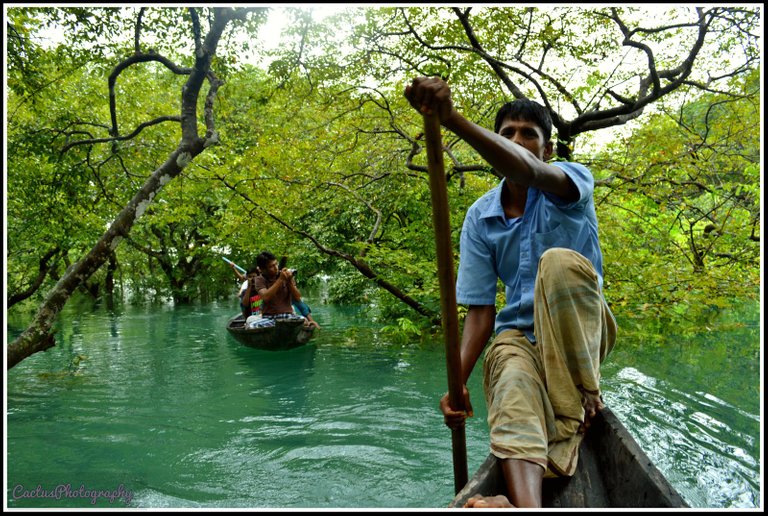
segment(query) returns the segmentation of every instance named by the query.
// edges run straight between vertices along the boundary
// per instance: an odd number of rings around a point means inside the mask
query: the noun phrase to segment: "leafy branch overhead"
[[[731,7],[670,8],[662,16],[644,15],[644,8],[608,8],[548,7],[496,8],[394,8],[388,17],[368,13],[368,22],[357,30],[356,36],[365,42],[362,49],[345,64],[351,72],[347,80],[354,82],[353,74],[362,72],[363,66],[377,56],[381,64],[370,70],[379,80],[403,74],[441,75],[453,83],[465,102],[473,102],[478,87],[497,89],[499,96],[530,97],[540,101],[549,109],[558,135],[558,154],[567,160],[571,153],[570,146],[579,134],[623,124],[640,116],[649,105],[682,88],[693,87],[706,91],[729,92],[728,80],[743,75],[759,64],[759,15],[753,10]]]
[[[174,178],[199,154],[218,139],[214,124],[213,103],[220,84],[211,70],[211,65],[220,39],[226,27],[231,21],[242,19],[252,10],[248,9],[213,8],[207,34],[202,38],[200,21],[195,9],[190,7],[191,31],[194,41],[194,65],[189,69],[180,68],[161,56],[152,53],[141,54],[139,45],[144,9],[140,9],[137,17],[135,35],[135,54],[117,64],[109,78],[111,127],[109,138],[84,139],[64,146],[65,151],[76,145],[89,145],[132,138],[139,134],[143,128],[153,125],[164,119],[174,119],[180,122],[181,140],[165,161],[156,168],[117,216],[90,251],[71,268],[49,293],[38,311],[33,324],[8,347],[8,368],[12,367],[24,358],[51,345],[50,331],[55,317],[75,290],[102,266],[163,187]],[[147,61],[159,61],[175,73],[187,75],[187,79],[182,89],[180,115],[157,119],[142,124],[125,138],[119,136],[114,88],[117,77],[130,66]],[[209,88],[205,101],[204,119],[206,123],[206,131],[204,139],[199,136],[197,123],[198,99],[204,80],[209,80]]]
[[[421,117],[404,101],[403,88],[417,75],[441,75],[449,81],[459,111],[488,128],[503,101],[527,96],[545,104],[553,117],[559,158],[584,162],[594,173],[608,298],[621,316],[690,314],[756,295],[760,268],[760,53],[760,8],[708,6],[633,7],[490,6],[464,7],[349,7],[323,19],[311,8],[287,7],[288,23],[272,51],[260,47],[258,28],[266,22],[266,9],[211,7],[14,7],[8,9],[7,252],[8,307],[17,313],[37,307],[28,329],[8,346],[9,367],[55,343],[55,320],[76,290],[98,299],[164,299],[181,303],[233,297],[238,285],[222,254],[247,267],[264,248],[289,256],[302,281],[321,283],[330,302],[366,303],[370,315],[386,327],[435,329],[440,303]],[[500,180],[465,142],[443,131],[456,262],[461,225],[468,206]],[[44,37],[59,32],[63,41],[45,44]]]

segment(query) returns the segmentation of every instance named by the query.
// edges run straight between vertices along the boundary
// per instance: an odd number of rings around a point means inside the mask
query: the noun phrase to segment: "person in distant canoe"
[[[302,302],[302,296],[296,285],[292,269],[279,268],[278,261],[272,253],[265,251],[258,255],[256,261],[261,273],[254,282],[255,289],[261,299],[261,316],[267,319],[300,318],[305,320],[308,325],[318,326],[308,313],[306,317],[294,313],[293,304]]]
[[[260,311],[261,299],[254,287],[246,296],[246,291],[253,280],[261,274],[260,269],[255,265],[244,274],[240,273],[234,263],[229,263],[237,277],[243,282],[240,288],[238,295],[240,303],[240,307],[243,317],[247,321],[252,314],[257,317],[261,315]],[[292,304],[295,311],[301,315],[307,320],[307,324],[319,329],[319,324],[315,321],[311,315],[311,308],[302,300],[292,299]]]
[[[250,289],[249,288],[260,274],[260,270],[257,266],[253,266],[247,271],[246,275],[242,275],[233,265],[233,269],[240,279],[244,280],[240,288],[238,295],[240,302],[240,307],[244,318],[246,319],[253,313],[258,311],[260,303],[259,299],[252,299],[257,295],[255,287]]]
[[[307,324],[316,328],[320,328],[319,324],[315,321],[311,314],[311,308],[303,300],[299,300],[293,299],[292,304],[295,312],[303,316],[307,320]],[[295,274],[294,277],[295,280]]]
[[[472,498],[467,507],[541,507],[544,475],[572,476],[576,469],[579,445],[591,418],[604,407],[600,394],[600,365],[616,342],[616,322],[603,296],[603,272],[593,197],[594,181],[589,169],[577,163],[548,162],[553,154],[551,118],[544,106],[523,98],[504,104],[497,113],[494,133],[466,119],[454,108],[448,84],[440,78],[415,78],[403,94],[419,113],[437,115],[441,124],[473,147],[504,179],[468,208],[460,238],[460,260],[456,289],[458,303],[468,305],[461,341],[461,364],[464,384],[465,412],[451,407],[447,393],[439,402],[447,426],[461,426],[472,410],[466,382],[494,331],[496,335],[485,353],[483,368],[491,451],[501,462],[509,496]],[[497,280],[505,284],[505,306],[496,314]]]
[[[246,318],[251,314],[251,309],[245,301],[245,297],[244,295],[249,285],[249,279],[257,277],[260,273],[259,268],[255,266],[250,269],[244,274],[239,271],[235,263],[228,261],[228,262],[234,273],[240,281],[242,281],[238,294],[238,298],[240,303],[240,308],[244,318]]]

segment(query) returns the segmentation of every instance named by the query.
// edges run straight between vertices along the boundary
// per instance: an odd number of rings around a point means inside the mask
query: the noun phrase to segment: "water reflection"
[[[65,481],[110,489],[122,484],[134,491],[132,508],[444,507],[453,494],[450,435],[436,406],[446,387],[445,361],[442,344],[404,345],[389,342],[359,308],[313,305],[313,314],[322,327],[307,346],[277,353],[244,347],[224,329],[233,307],[213,304],[199,307],[125,308],[122,314],[97,310],[64,313],[57,347],[24,361],[8,373],[8,492],[18,483],[49,486]],[[604,366],[603,388],[606,401],[651,458],[693,508],[750,508],[760,504],[760,408],[753,398],[759,389],[759,371],[748,353],[722,335],[705,342],[676,342],[668,346],[623,340]],[[476,414],[466,425],[469,470],[474,470],[489,452],[480,374],[476,371],[469,380]],[[82,507],[82,501],[14,500],[9,496],[9,507]],[[732,335],[733,341],[749,341],[750,335]],[[78,355],[83,357],[74,370],[70,367]]]

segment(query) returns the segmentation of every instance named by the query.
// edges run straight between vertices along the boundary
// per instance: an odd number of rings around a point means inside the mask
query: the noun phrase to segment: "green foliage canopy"
[[[650,26],[641,9],[365,7],[319,22],[300,9],[266,72],[242,62],[263,13],[231,28],[213,60],[224,82],[213,101],[220,144],[199,155],[174,182],[160,192],[124,244],[116,247],[108,268],[97,271],[84,286],[94,296],[106,291],[114,273],[120,292],[135,300],[149,293],[183,302],[226,296],[234,301],[237,281],[220,257],[223,253],[247,268],[261,249],[288,255],[304,281],[328,276],[330,300],[367,302],[386,325],[410,334],[435,324],[440,307],[420,117],[403,101],[402,90],[415,74],[440,74],[448,78],[463,114],[488,127],[498,107],[507,97],[532,96],[549,106],[563,151],[590,165],[595,175],[609,302],[629,314],[684,317],[757,294],[759,277],[759,101],[761,94],[756,26],[759,9],[670,7],[664,25]],[[114,217],[178,141],[178,129],[164,122],[148,126],[131,138],[62,150],[76,138],[96,139],[111,130],[107,78],[118,60],[137,52],[155,52],[192,66],[189,9],[16,8],[8,10],[8,295],[37,302],[104,231]],[[180,109],[183,80],[158,61],[125,69],[114,86],[120,130],[124,133]],[[499,180],[466,144],[444,133],[455,256],[462,219],[470,204]],[[579,153],[575,137],[632,120],[635,128],[631,135],[591,154]],[[65,28],[71,36],[66,44],[46,48],[34,38],[51,23]],[[199,25],[210,28],[210,11],[199,9]]]

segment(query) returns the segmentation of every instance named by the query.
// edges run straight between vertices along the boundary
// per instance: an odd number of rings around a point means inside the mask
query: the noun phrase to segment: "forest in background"
[[[255,35],[268,21],[266,8],[186,8],[6,7],[6,310],[29,313],[30,327],[8,347],[8,367],[55,344],[55,317],[76,291],[110,303],[167,301],[189,303],[232,297],[237,282],[222,255],[247,268],[262,249],[286,256],[305,286],[327,277],[330,303],[367,303],[383,325],[417,337],[439,327],[440,307],[429,189],[421,119],[404,99],[402,91],[415,75],[441,75],[450,82],[459,111],[487,128],[501,103],[523,95],[543,103],[552,113],[558,158],[585,163],[596,177],[595,197],[605,266],[606,296],[616,315],[645,325],[661,320],[691,324],[741,302],[759,299],[761,258],[761,98],[762,17],[760,7],[550,8],[528,7],[354,7],[322,20],[314,19],[311,9],[288,9],[292,18],[277,49],[261,52]],[[444,130],[443,138],[456,263],[459,235],[466,208],[500,179],[467,145]],[[63,42],[45,43],[53,26],[62,30]],[[263,67],[247,61],[253,52],[261,56]]]

